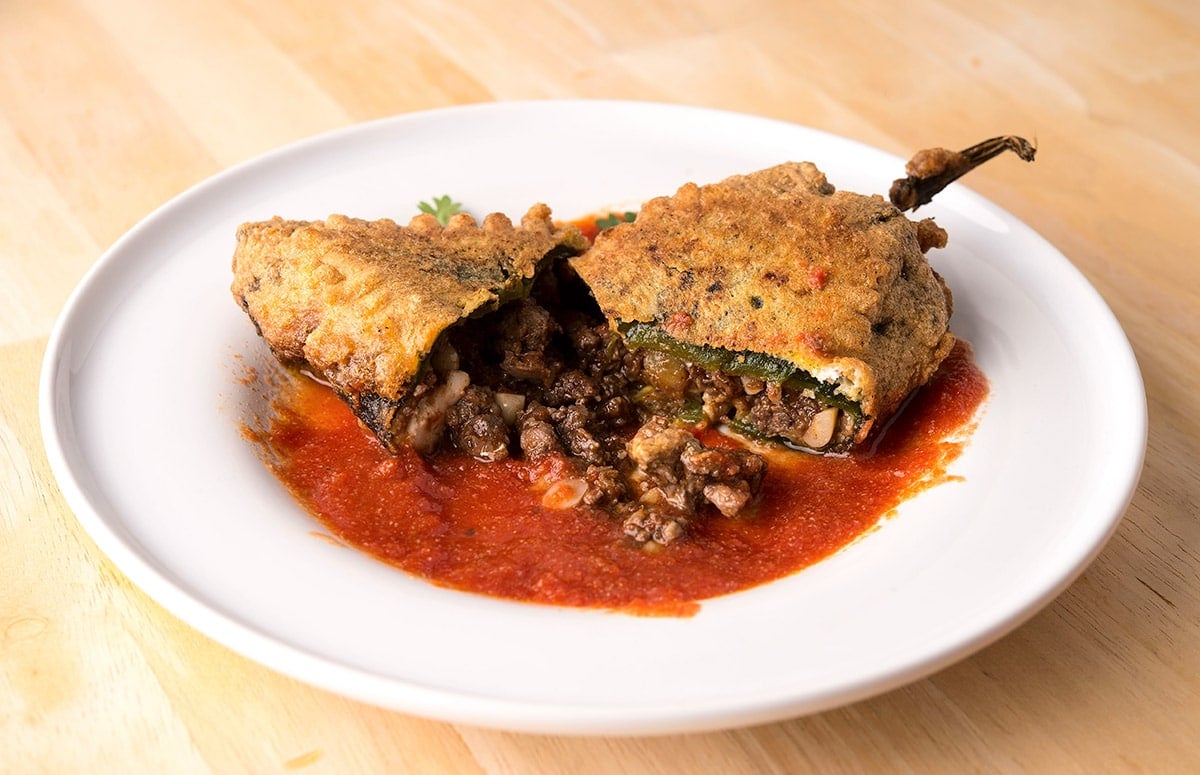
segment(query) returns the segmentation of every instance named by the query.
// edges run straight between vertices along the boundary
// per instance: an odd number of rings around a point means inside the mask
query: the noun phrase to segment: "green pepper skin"
[[[861,405],[837,393],[833,385],[823,382],[786,360],[753,351],[739,352],[717,347],[686,343],[672,337],[655,324],[642,322],[621,324],[619,329],[630,347],[658,350],[680,359],[714,371],[721,371],[732,375],[753,377],[794,389],[811,391],[817,398],[828,405],[837,407],[849,413],[860,421],[862,417]]]

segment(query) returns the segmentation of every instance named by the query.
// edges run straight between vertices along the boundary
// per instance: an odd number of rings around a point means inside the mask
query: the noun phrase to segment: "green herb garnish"
[[[628,211],[621,214],[611,213],[603,218],[597,219],[595,222],[598,228],[602,230],[612,227],[624,222],[633,222],[636,218],[636,212]]]
[[[422,201],[418,203],[418,208],[421,212],[433,215],[442,226],[446,226],[451,216],[461,211],[461,203],[453,201],[449,194],[444,196],[432,198],[432,205],[428,202]]]

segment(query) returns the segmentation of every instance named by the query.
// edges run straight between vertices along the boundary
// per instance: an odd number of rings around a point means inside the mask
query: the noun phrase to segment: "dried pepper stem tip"
[[[976,167],[1006,151],[1012,151],[1020,158],[1028,162],[1034,161],[1036,146],[1027,140],[1017,136],[1002,136],[986,140],[961,151],[952,151],[942,148],[935,148],[918,151],[906,165],[907,177],[894,181],[889,193],[890,200],[901,211],[914,210],[930,202],[935,195],[955,180]]]

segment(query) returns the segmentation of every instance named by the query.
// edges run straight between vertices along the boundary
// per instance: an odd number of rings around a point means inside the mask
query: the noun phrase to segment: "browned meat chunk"
[[[533,461],[538,461],[553,455],[563,455],[563,448],[554,427],[550,410],[539,404],[535,404],[523,412],[518,422],[519,445],[525,457]]]
[[[497,340],[496,346],[501,358],[499,367],[509,377],[542,385],[550,385],[561,368],[561,362],[554,358],[550,348],[551,338],[561,330],[545,308],[537,304],[523,302],[515,305],[513,310],[502,317],[496,331]]]
[[[463,396],[448,410],[446,419],[451,438],[458,449],[471,456],[484,461],[502,460],[508,458],[509,430],[496,403],[493,391],[485,387],[471,384],[464,392]]]
[[[593,465],[588,467],[584,478],[587,485],[587,489],[583,497],[583,502],[590,506],[600,506],[616,504],[627,498],[628,488],[624,478],[616,468],[609,466],[597,466]]]

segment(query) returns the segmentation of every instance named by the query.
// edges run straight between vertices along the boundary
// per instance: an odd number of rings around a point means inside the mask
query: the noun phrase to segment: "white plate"
[[[142,221],[101,258],[70,299],[49,342],[40,391],[46,449],[66,498],[93,539],[133,581],[174,614],[230,648],[290,676],[369,702],[429,717],[517,730],[571,733],[656,733],[750,724],[821,710],[880,692],[933,672],[1012,630],[1062,590],[1093,558],[1115,528],[1137,482],[1145,444],[1145,400],[1138,369],[1122,330],[1097,293],[1060,253],[1014,217],[958,185],[920,212],[935,217],[951,234],[950,246],[931,257],[955,291],[954,330],[971,342],[993,392],[973,440],[951,471],[964,481],[943,484],[905,504],[894,519],[824,562],[781,581],[706,602],[692,619],[652,618],[520,604],[440,589],[313,535],[316,526],[263,467],[238,429],[254,398],[238,382],[238,359],[262,359],[264,348],[228,291],[235,230],[240,222],[274,216],[315,220],[335,212],[407,220],[418,201],[449,192],[477,215],[497,209],[518,218],[533,201],[547,201],[559,217],[576,217],[601,206],[671,192],[685,180],[710,181],[789,160],[815,160],[841,189],[883,192],[904,167],[902,158],[797,125],[703,109],[640,103],[557,101],[479,105],[403,116],[348,128],[276,151],[222,173],[178,197]],[[1036,164],[1023,171],[1033,184],[1041,173]]]

